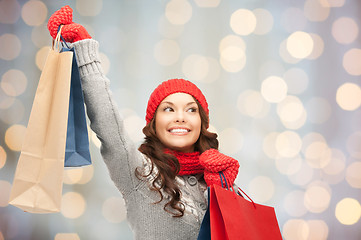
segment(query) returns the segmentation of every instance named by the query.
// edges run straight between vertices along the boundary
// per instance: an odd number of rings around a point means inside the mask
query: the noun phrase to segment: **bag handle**
[[[52,50],[58,50],[56,51],[60,52],[60,41],[61,33],[62,25],[60,25],[58,29],[58,31],[57,35],[55,39],[53,39],[52,44]]]
[[[219,172],[220,177],[221,181],[222,188],[224,188],[223,185],[223,180],[225,184],[227,190],[233,191],[235,194],[235,191],[232,185],[231,184],[229,189],[228,185],[227,180],[222,170],[221,172]],[[241,191],[252,203],[255,209],[256,207],[256,205],[252,199],[239,187],[238,186],[238,190],[237,193],[242,197],[244,196],[238,191]]]
[[[67,45],[66,41],[61,34],[60,32],[60,37],[62,41],[63,47],[65,43],[65,46],[69,49],[71,48]],[[60,31],[63,26],[62,23],[60,26],[59,24],[58,31],[58,35]]]

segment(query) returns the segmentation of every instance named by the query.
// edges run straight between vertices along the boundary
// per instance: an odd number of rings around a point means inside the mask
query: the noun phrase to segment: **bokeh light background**
[[[51,14],[67,3],[74,9],[74,21],[83,24],[99,43],[103,67],[111,82],[112,91],[125,120],[126,127],[135,142],[141,142],[147,99],[153,89],[164,79],[180,77],[192,80],[202,89],[210,105],[211,130],[219,134],[221,151],[239,160],[241,167],[236,182],[257,202],[275,206],[284,240],[361,239],[361,107],[360,77],[361,73],[360,1],[346,0],[309,0],[303,1],[269,0],[106,0],[48,1],[0,0],[0,240],[21,239],[53,239],[57,240],[90,239],[132,239],[133,235],[127,223],[123,199],[111,181],[99,153],[99,143],[94,133],[90,132],[93,166],[65,171],[61,213],[40,215],[25,213],[7,203],[24,134],[42,67],[51,43],[46,24]]]

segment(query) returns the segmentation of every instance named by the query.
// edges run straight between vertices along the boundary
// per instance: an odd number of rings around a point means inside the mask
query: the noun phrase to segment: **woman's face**
[[[201,120],[197,103],[191,95],[184,93],[175,93],[166,97],[160,104],[157,109],[155,117],[155,121],[156,135],[167,148],[183,152],[194,152],[194,145],[197,141],[200,135],[201,127]]]

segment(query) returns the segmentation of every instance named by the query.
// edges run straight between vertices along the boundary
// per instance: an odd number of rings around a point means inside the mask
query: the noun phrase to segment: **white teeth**
[[[189,131],[185,129],[184,129],[171,129],[170,132],[173,133],[184,133]]]

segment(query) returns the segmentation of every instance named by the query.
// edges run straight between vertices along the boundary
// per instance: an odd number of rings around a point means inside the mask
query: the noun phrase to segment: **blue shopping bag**
[[[66,147],[64,165],[66,167],[79,167],[89,165],[91,164],[91,159],[89,149],[89,142],[88,135],[85,112],[83,95],[79,71],[74,50],[74,48],[70,49],[66,43],[63,38],[63,47],[61,52],[68,51],[74,52],[73,54],[70,94],[69,104],[68,121],[67,132]]]

